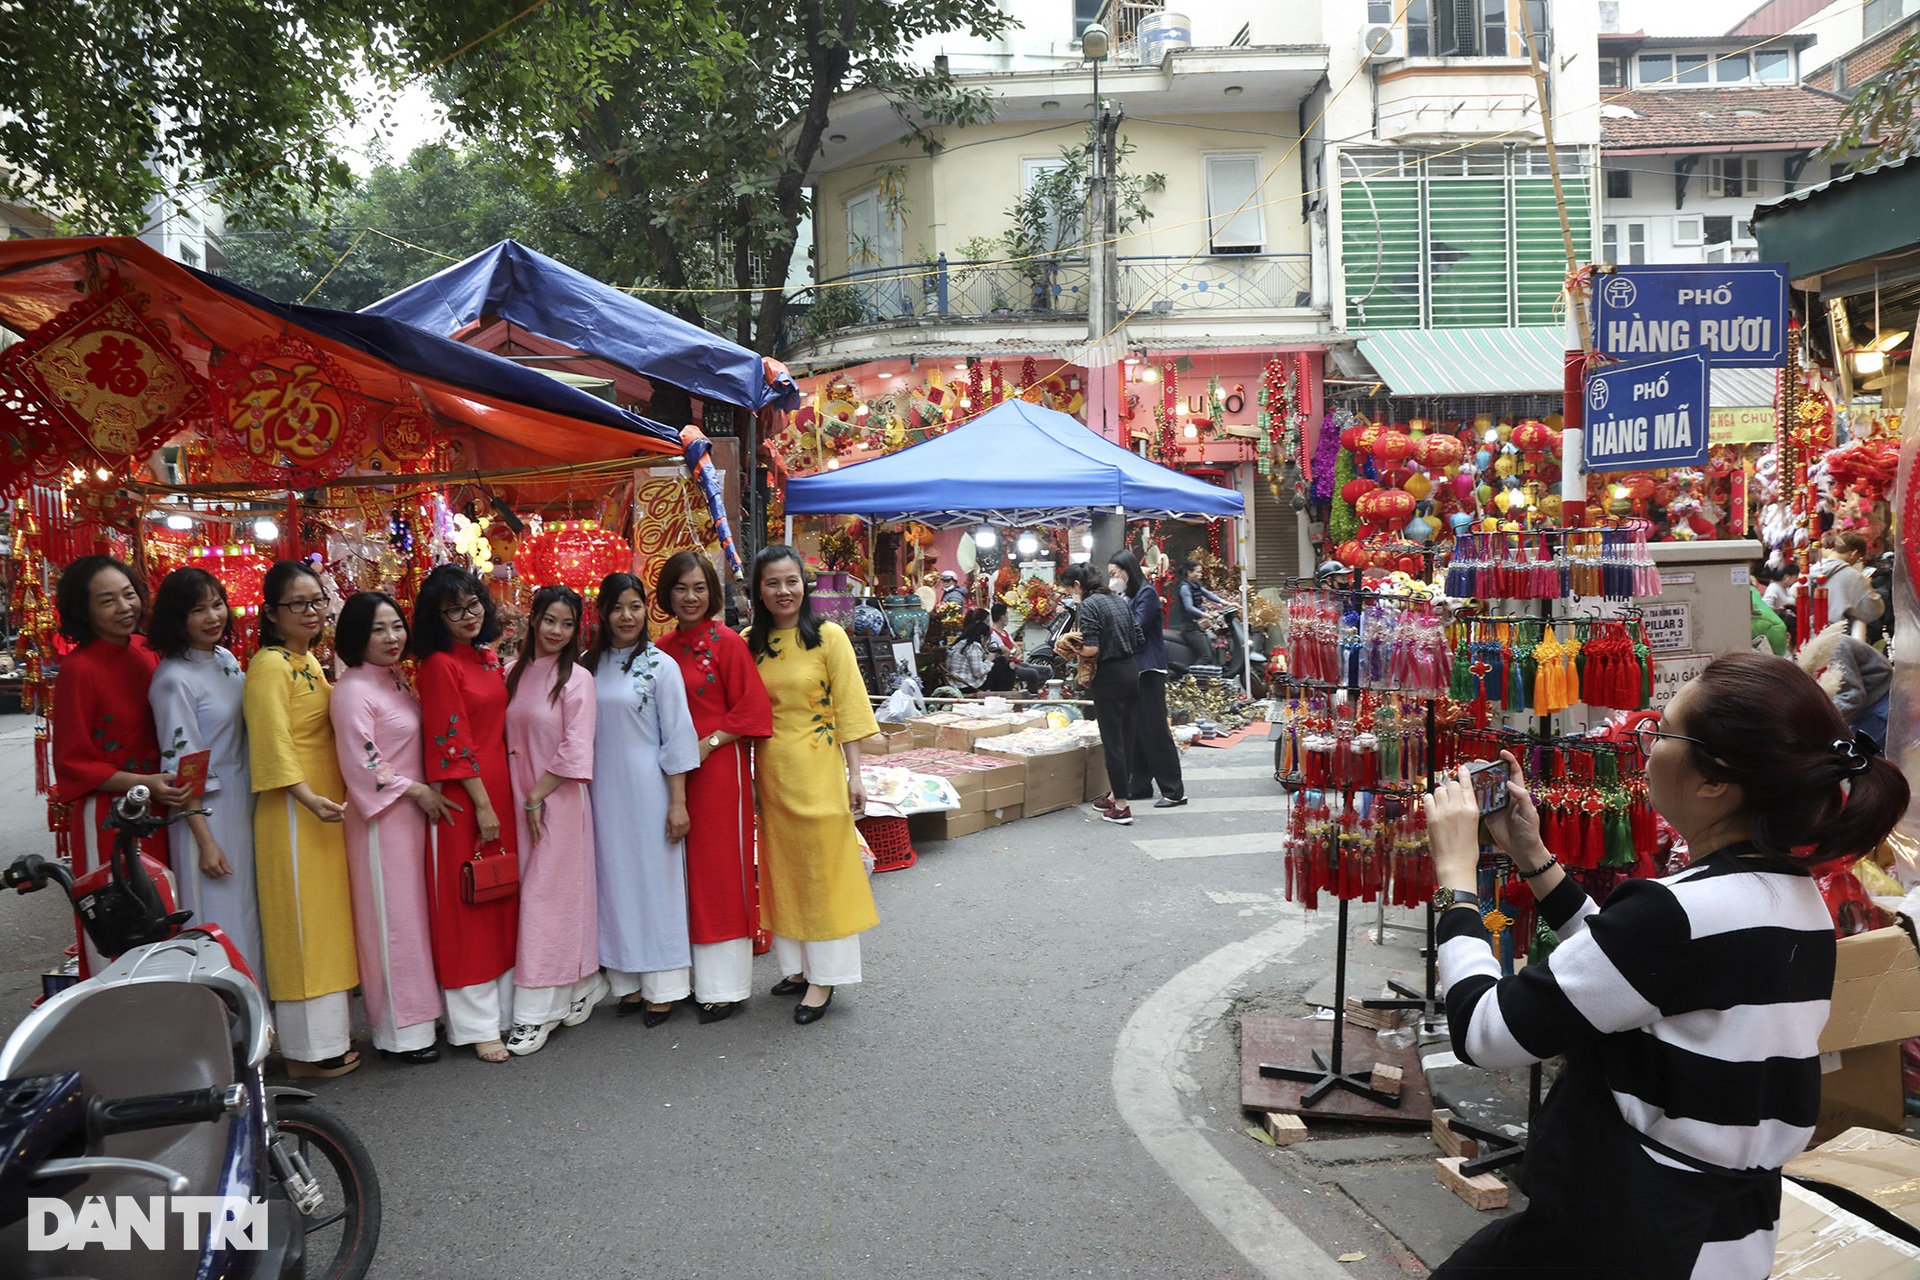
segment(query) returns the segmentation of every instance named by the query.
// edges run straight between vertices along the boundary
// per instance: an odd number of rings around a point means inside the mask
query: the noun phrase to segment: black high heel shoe
[[[410,1051],[389,1051],[384,1049],[378,1050],[381,1058],[400,1062],[409,1065],[422,1065],[437,1062],[441,1056],[437,1046],[429,1046],[424,1048]]]
[[[674,1011],[676,1004],[670,1002],[667,1008],[662,1010],[647,1009],[642,1005],[641,1019],[643,1027],[650,1028],[656,1027],[667,1021]]]
[[[740,1002],[719,1002],[700,1005],[697,1012],[697,1021],[704,1025],[728,1019],[737,1011]]]
[[[833,996],[833,988],[829,987],[827,999],[818,1006],[810,1006],[803,1002],[796,1005],[794,1012],[794,1021],[800,1025],[808,1025],[822,1018],[831,1004]]]
[[[804,976],[798,978],[784,977],[771,988],[771,994],[778,996],[784,996],[804,993],[809,985]]]

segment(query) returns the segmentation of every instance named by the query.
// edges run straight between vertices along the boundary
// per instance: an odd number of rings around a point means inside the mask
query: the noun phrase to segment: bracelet
[[[1557,857],[1550,853],[1547,861],[1535,870],[1531,871],[1523,871],[1516,868],[1516,873],[1521,879],[1531,881],[1545,873],[1558,864]]]
[[[544,808],[545,800],[539,801],[531,801],[524,804],[523,809],[528,812],[535,812]]]

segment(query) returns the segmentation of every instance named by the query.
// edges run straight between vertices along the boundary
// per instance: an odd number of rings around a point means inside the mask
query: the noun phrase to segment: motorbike
[[[1239,606],[1229,604],[1210,614],[1206,620],[1208,624],[1201,632],[1211,651],[1196,654],[1189,639],[1191,632],[1168,632],[1165,637],[1170,680],[1190,676],[1203,683],[1215,680],[1245,688],[1246,674],[1251,668],[1253,697],[1267,697],[1269,656],[1253,648]]]
[[[238,951],[214,923],[185,929],[190,913],[171,910],[170,876],[155,862],[159,884],[135,845],[170,821],[151,812],[148,789],[135,786],[116,804],[109,824],[117,833],[107,868],[76,881],[64,866],[36,855],[19,857],[0,874],[0,884],[26,895],[56,884],[67,895],[96,949],[113,960],[101,972],[48,998],[19,1025],[0,1053],[0,1275],[11,1277],[91,1276],[104,1280],[299,1280],[354,1280],[366,1274],[377,1248],[382,1215],[380,1187],[370,1154],[345,1124],[313,1104],[308,1091],[264,1085],[271,1036],[267,1002]]]

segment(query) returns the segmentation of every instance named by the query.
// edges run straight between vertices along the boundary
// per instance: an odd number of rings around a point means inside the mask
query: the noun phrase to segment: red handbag
[[[476,850],[474,856],[460,865],[460,896],[465,905],[476,906],[499,901],[516,895],[519,887],[518,859],[506,853],[499,842],[495,841]]]

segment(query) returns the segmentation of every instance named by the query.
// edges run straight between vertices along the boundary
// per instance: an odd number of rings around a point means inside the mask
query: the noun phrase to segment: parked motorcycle
[[[150,813],[147,788],[135,786],[114,807],[115,846],[106,872],[75,881],[63,866],[34,854],[19,858],[0,875],[0,884],[30,894],[54,882],[67,894],[97,950],[114,960],[102,972],[49,998],[20,1024],[0,1053],[0,1274],[9,1278],[87,1276],[107,1280],[293,1280],[300,1277],[358,1280],[375,1257],[382,1215],[379,1183],[369,1153],[343,1123],[309,1102],[310,1092],[263,1083],[271,1032],[266,1001],[237,950],[215,924],[182,929],[190,913],[174,911],[165,871],[159,884],[134,848],[169,821]]]
[[[1170,680],[1189,675],[1202,682],[1220,680],[1238,687],[1245,687],[1245,677],[1251,663],[1253,697],[1266,697],[1269,660],[1265,653],[1252,648],[1244,620],[1237,605],[1228,605],[1208,615],[1206,629],[1197,633],[1208,646],[1208,652],[1196,653],[1190,639],[1195,632],[1169,632],[1165,634]]]

